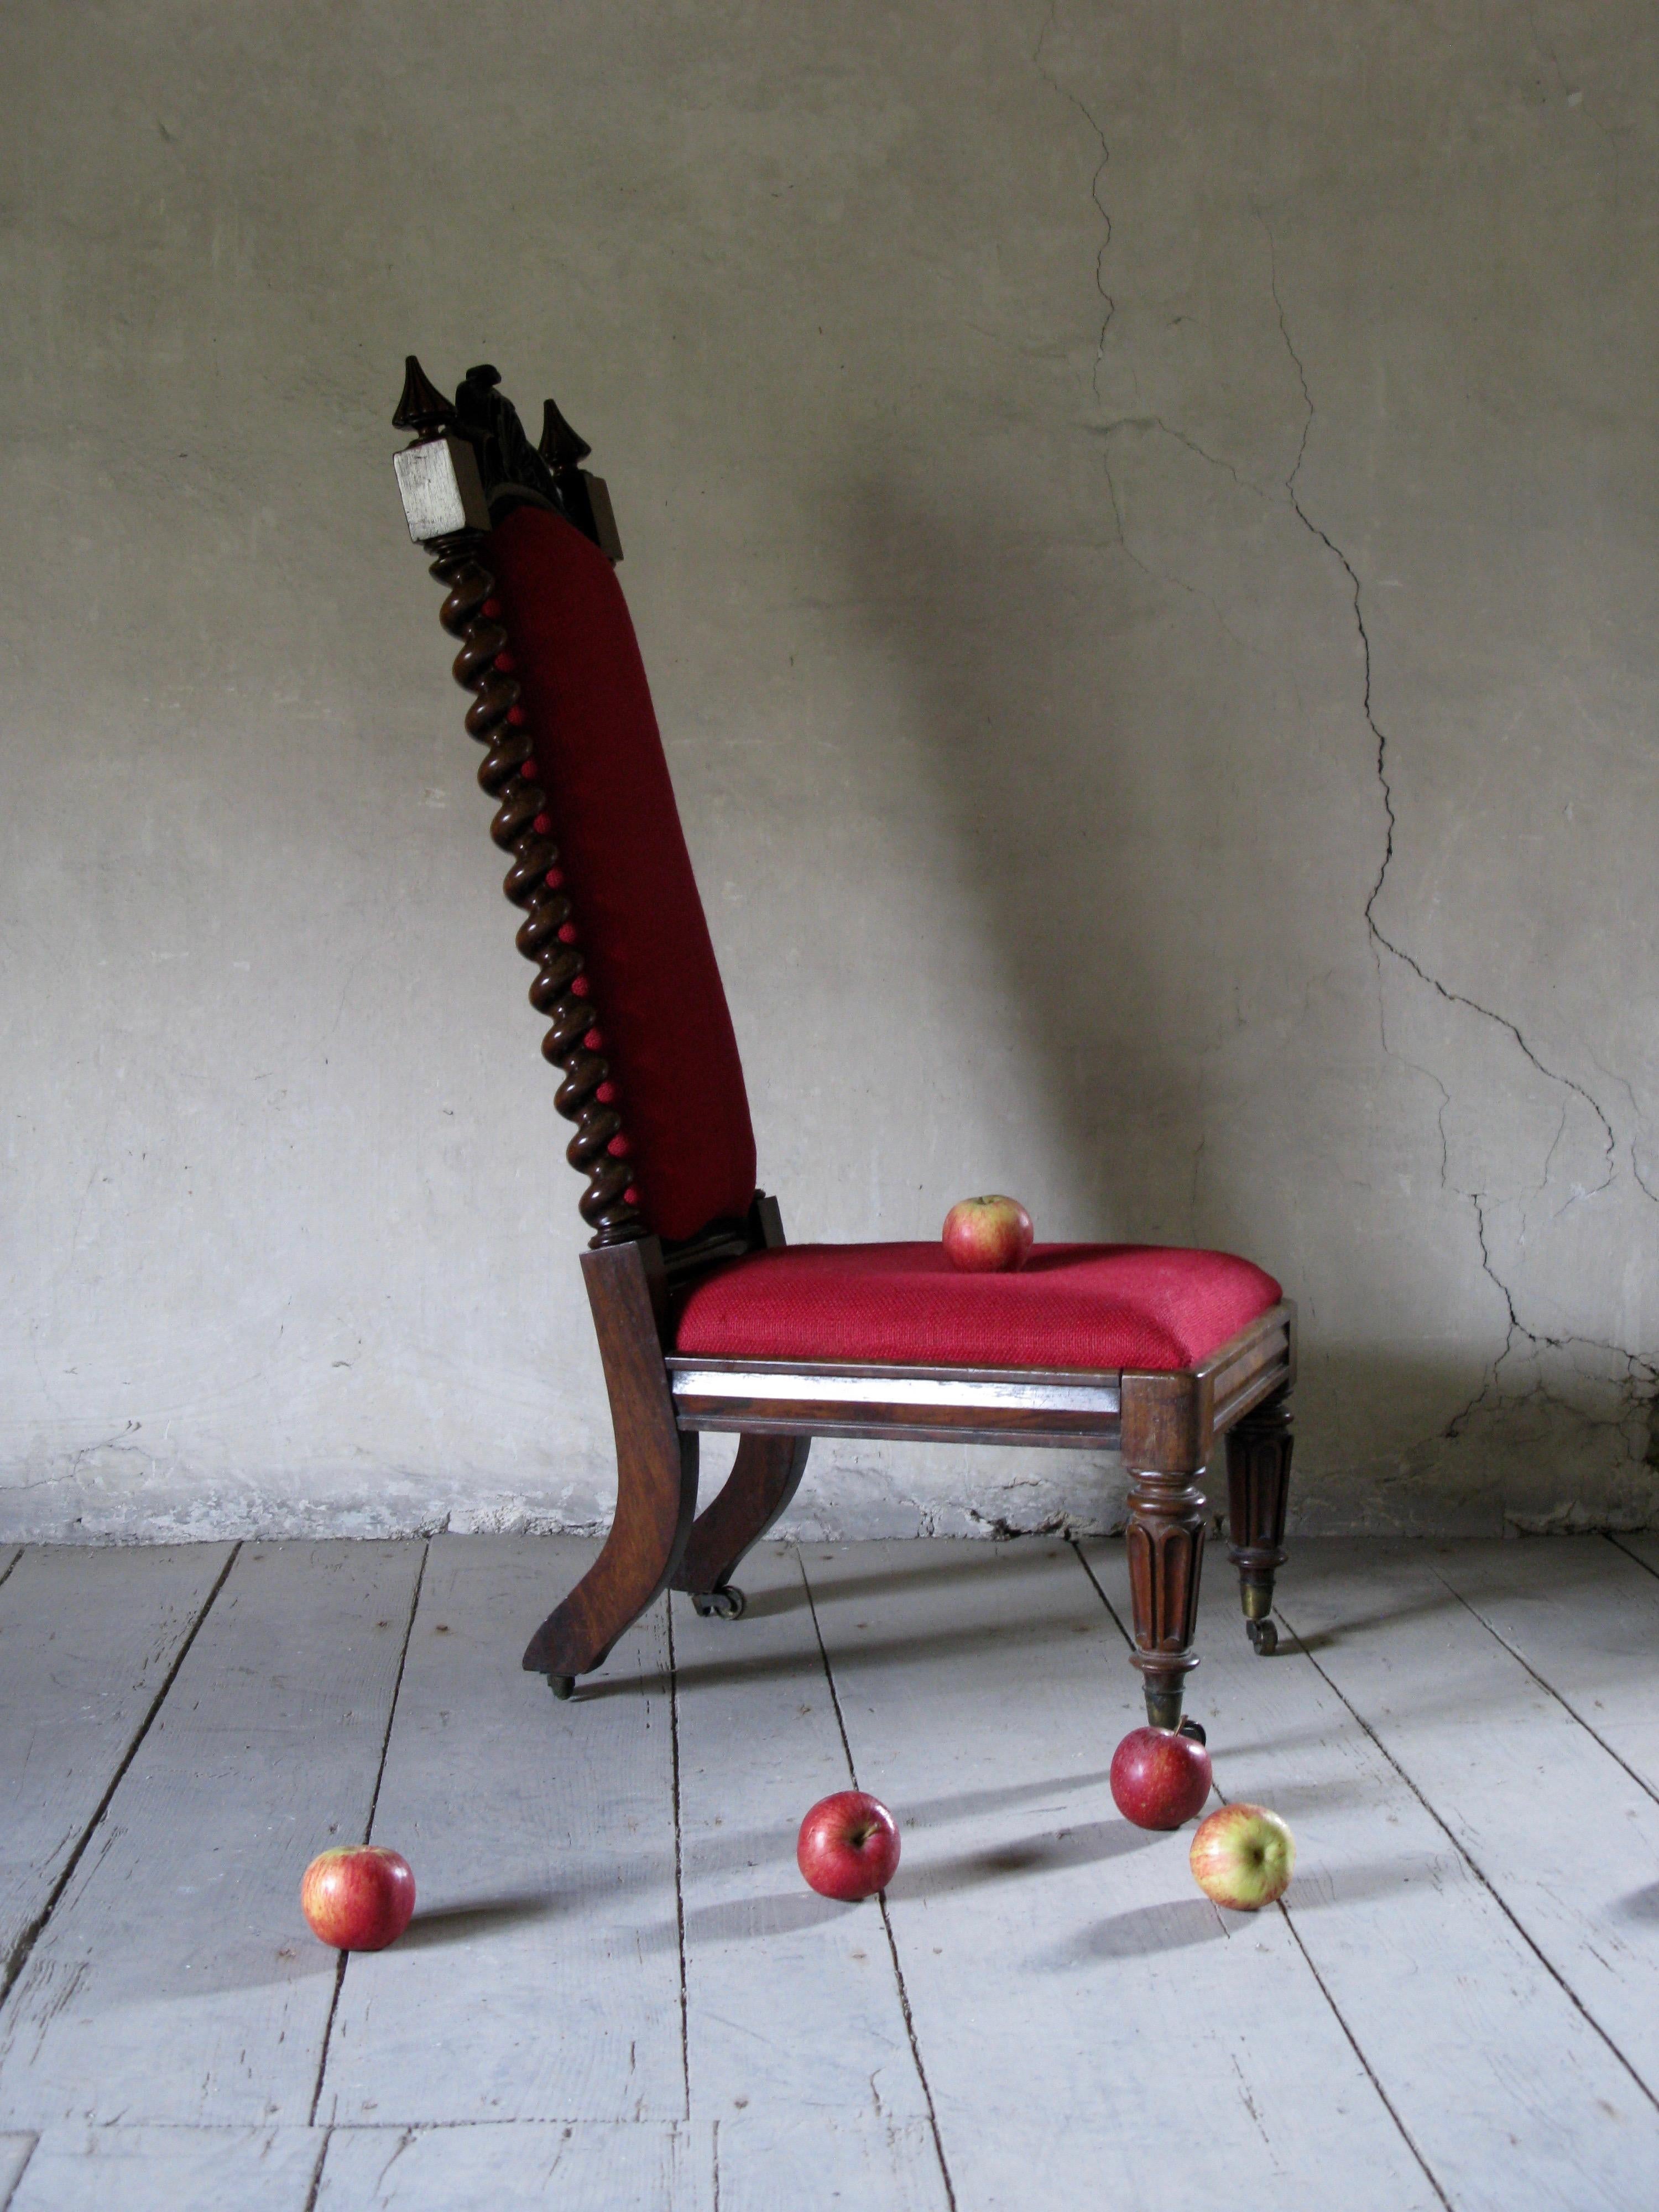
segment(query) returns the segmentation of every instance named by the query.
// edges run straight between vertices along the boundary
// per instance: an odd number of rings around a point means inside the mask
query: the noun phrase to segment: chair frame
[[[745,1220],[719,1222],[678,1246],[655,1237],[635,1201],[617,1114],[599,1101],[606,1063],[589,1045],[599,1018],[579,955],[556,941],[571,902],[544,884],[557,848],[534,824],[552,801],[519,775],[531,746],[514,725],[519,693],[487,564],[489,532],[513,506],[529,502],[561,514],[617,562],[622,556],[605,483],[580,468],[589,450],[549,399],[540,447],[532,448],[489,365],[471,369],[451,404],[410,357],[394,426],[416,434],[396,463],[409,528],[448,592],[440,618],[461,643],[453,673],[475,696],[465,719],[469,733],[489,747],[478,781],[500,803],[491,835],[514,859],[503,889],[526,914],[519,949],[540,964],[532,1002],[554,1018],[543,1051],[565,1073],[555,1104],[577,1127],[567,1156],[590,1179],[579,1207],[595,1235],[581,1262],[611,1409],[619,1472],[616,1516],[595,1564],[532,1637],[522,1662],[565,1698],[667,1587],[687,1592],[700,1612],[736,1619],[744,1608],[733,1571],[792,1502],[816,1436],[1117,1449],[1129,1471],[1127,1540],[1136,1666],[1152,1725],[1201,1732],[1182,1712],[1193,1651],[1208,1509],[1200,1479],[1219,1439],[1226,1443],[1230,1544],[1250,1642],[1264,1656],[1278,1641],[1270,1613],[1283,1540],[1293,1435],[1289,1399],[1296,1372],[1296,1308],[1283,1301],[1190,1370],[1086,1371],[711,1358],[673,1350],[676,1312],[687,1291],[718,1265],[785,1242],[778,1201],[757,1191]],[[697,1513],[699,1437],[707,1431],[738,1434],[738,1455],[719,1495]]]

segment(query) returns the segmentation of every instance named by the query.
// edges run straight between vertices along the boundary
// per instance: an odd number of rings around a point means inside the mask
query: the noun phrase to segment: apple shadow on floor
[[[1203,1942],[1226,1940],[1228,1932],[1218,1909],[1201,1896],[1180,1900],[1134,1907],[1112,1916],[1073,1939],[1055,1947],[1038,1962],[1050,1972],[1071,1971],[1081,1960],[1124,1960],[1193,1948]]]
[[[1147,1848],[1159,1839],[1156,1833],[1137,1828],[1123,1820],[1097,1821],[1020,1841],[929,1861],[908,1871],[902,1862],[888,1891],[894,1902],[927,1901],[1000,1881],[1048,1874],[1093,1864]]]
[[[511,1927],[549,1917],[559,1909],[560,1900],[553,1892],[545,1890],[464,1900],[416,1911],[399,1944],[399,1948],[422,1948],[470,1941],[496,1929]]]
[[[831,1921],[858,1908],[817,1895],[802,1885],[795,1892],[768,1893],[688,1910],[684,1917],[684,1940],[726,1941],[774,1938]],[[665,1923],[641,1936],[650,1948],[666,1948],[677,1946],[681,1939],[678,1923]]]

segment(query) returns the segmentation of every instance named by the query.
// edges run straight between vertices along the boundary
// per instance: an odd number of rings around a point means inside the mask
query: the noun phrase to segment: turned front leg
[[[1131,1469],[1127,1542],[1136,1649],[1131,1659],[1141,1674],[1149,1724],[1172,1730],[1181,1726],[1185,1676],[1198,1662],[1193,1650],[1206,1526],[1206,1501],[1196,1474]]]
[[[1267,1655],[1277,1648],[1277,1631],[1270,1618],[1276,1570],[1286,1558],[1283,1546],[1289,1479],[1294,1438],[1287,1393],[1281,1393],[1243,1417],[1226,1435],[1229,1490],[1229,1557],[1239,1570],[1242,1604],[1250,1640],[1259,1654]]]

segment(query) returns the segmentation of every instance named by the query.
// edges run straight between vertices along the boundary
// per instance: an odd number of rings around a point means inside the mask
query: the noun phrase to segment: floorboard
[[[1150,1836],[1119,1819],[1107,1790],[1110,1754],[1140,1702],[1117,1632],[1077,1557],[1066,1544],[928,1546],[896,1544],[802,1547],[860,1783],[891,1804],[900,1819],[906,1855],[890,1890],[891,1922],[959,2212],[1025,2212],[1037,2174],[1048,2203],[1124,2203],[1141,2212],[1185,2212],[1208,2202],[1261,2202],[1286,2212],[1327,2212],[1337,2174],[1347,2212],[1435,2206],[1435,2196],[1279,1917],[1224,1919],[1192,1887],[1184,1836]]]
[[[1461,2201],[1518,2205],[1650,2207],[1659,2200],[1659,2110],[1641,2081],[1659,2081],[1659,1929],[1628,1907],[1634,1873],[1659,1864],[1659,1806],[1456,1597],[1426,1547],[1370,1542],[1308,1546],[1284,1577],[1280,1617],[1310,1648],[1262,1663],[1228,1638],[1200,1671],[1208,1697],[1221,1700],[1217,1777],[1228,1793],[1305,1800],[1308,1860],[1291,1897],[1319,1905],[1297,1922],[1339,2004],[1436,2171]],[[1275,1740],[1249,1725],[1249,1683],[1269,1676]],[[1347,1756],[1320,1771],[1315,1713]],[[1381,1754],[1331,1703],[1316,1668],[1376,1738]],[[1523,2171],[1499,2183],[1505,2144],[1519,2147]]]
[[[1652,1791],[1659,1791],[1659,1577],[1631,1553],[1645,1540],[1579,1537],[1424,1548],[1437,1573]]]
[[[5,2212],[194,2212],[194,2207],[224,2207],[226,2212],[307,2212],[323,2146],[323,2137],[305,2128],[234,2129],[134,2125],[47,2130],[41,2137]]]
[[[0,2212],[9,2212],[17,2183],[23,2172],[36,2146],[37,2137],[31,2132],[0,2132]]]
[[[868,2208],[868,2212],[938,2212],[949,2203],[930,2122],[879,2118],[868,2111],[839,2112],[799,2106],[774,2089],[764,2104],[717,2123],[714,2146],[717,2212],[781,2212],[781,2208]]]
[[[628,2124],[554,2123],[461,2126],[422,2130],[336,2128],[330,2137],[315,2212],[543,2212],[550,2205],[569,2206],[572,2212],[715,2212],[713,2144],[708,2129],[658,2120]]]
[[[209,1602],[232,1553],[228,1544],[162,1547],[37,1547],[12,1553],[15,1569],[0,1583],[0,1776],[4,1778],[5,1818],[0,1823],[0,1996],[21,1963],[20,1953],[61,1885],[114,1778],[147,1723],[178,1656]]]
[[[740,1622],[699,1619],[687,1598],[673,1599],[692,2116],[720,2124],[720,2212],[788,2201],[893,2203],[942,2211],[947,2202],[885,1933],[874,1912],[818,1898],[804,1887],[794,1857],[801,1816],[818,1798],[850,1786],[847,1759],[805,1583],[793,1547],[776,1545],[751,1553],[740,1571],[749,1605]],[[781,2073],[790,2087],[784,2111],[771,2112]]]
[[[1122,1547],[1053,1542],[767,1546],[744,1567],[750,1611],[730,1625],[661,1605],[623,1641],[600,1680],[562,1706],[516,1666],[524,1635],[593,1555],[577,1540],[442,1537],[433,1541],[39,1550],[0,1548],[0,1860],[34,1930],[0,2021],[0,2206],[6,2212],[141,2212],[212,2203],[254,2212],[501,2212],[547,2204],[731,2212],[838,2204],[921,2212],[1010,2212],[1100,2203],[1173,2212],[1239,2201],[1282,2212],[1647,2212],[1658,2200],[1659,1999],[1659,1542],[1299,1543],[1283,1578],[1279,1656],[1249,1652],[1225,1563],[1212,1559],[1190,1709],[1209,1726],[1219,1788],[1279,1806],[1297,1828],[1301,1863],[1284,1912],[1218,1914],[1190,1882],[1188,1840],[1128,1828],[1110,1803],[1108,1763],[1140,1705],[1118,1620],[1127,1616]],[[415,1924],[393,1950],[337,1965],[299,1917],[299,1872],[322,1844],[365,1832],[409,1854],[421,1892]],[[854,1774],[900,1815],[905,1853],[887,1904],[842,1908],[806,1892],[793,1861],[800,1814]]]
[[[334,1959],[309,1936],[297,1908],[300,1875],[313,1852],[336,1840],[361,1838],[367,1820],[423,1547],[417,1543],[337,1542],[244,1546],[0,2016],[0,2109],[13,2124],[173,2122],[258,2126],[307,2120],[335,1982]]]
[[[375,1838],[404,1852],[417,1873],[417,1916],[409,1935],[392,1950],[349,1960],[333,2026],[319,2118],[381,2125],[487,2120],[684,2121],[686,2113],[678,1931],[665,1607],[657,1606],[618,1644],[605,1668],[562,1705],[517,1662],[532,1629],[587,1566],[598,1547],[581,1539],[434,1538],[375,1810]]]
[[[1257,1659],[1243,1638],[1225,1571],[1213,1577],[1188,1707],[1209,1729],[1218,1785],[1227,1796],[1265,1802],[1285,1813],[1298,1836],[1298,1868],[1287,1899],[1291,1923],[1376,2080],[1452,2204],[1510,2212],[1651,2205],[1659,2145],[1651,2106],[1407,1780],[1316,1669],[1288,1640],[1273,1660]],[[1453,1617],[1469,1618],[1442,1583],[1391,1589],[1382,1577],[1380,1545],[1357,1547],[1367,1570],[1345,1584],[1337,1547],[1302,1544],[1281,1578],[1280,1620],[1304,1632],[1318,1667],[1334,1672],[1336,1655],[1380,1632],[1398,1658],[1419,1654],[1419,1687],[1448,1720],[1459,1702],[1455,1655],[1445,1641]],[[1121,1546],[1090,1547],[1086,1551],[1120,1616],[1127,1620],[1127,1583]],[[1525,1674],[1491,1645],[1520,1683]]]

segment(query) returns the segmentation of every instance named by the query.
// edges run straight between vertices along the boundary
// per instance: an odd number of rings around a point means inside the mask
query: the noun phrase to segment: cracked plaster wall
[[[14,119],[6,143],[4,874],[7,1115],[0,1534],[104,1535],[598,1522],[609,1498],[601,1390],[574,1271],[575,1211],[428,585],[394,511],[386,422],[408,345],[444,377],[493,357],[523,405],[550,389],[594,444],[623,519],[629,590],[748,1065],[763,1166],[796,1237],[931,1235],[955,1195],[1012,1187],[1048,1235],[1197,1240],[1247,1249],[1281,1274],[1305,1318],[1296,1514],[1304,1528],[1484,1528],[1650,1522],[1659,1217],[1654,949],[1656,27],[1645,5],[791,5],[353,6],[21,2],[0,23]],[[799,1523],[830,1532],[1112,1523],[1121,1475],[1086,1457],[821,1446]]]

